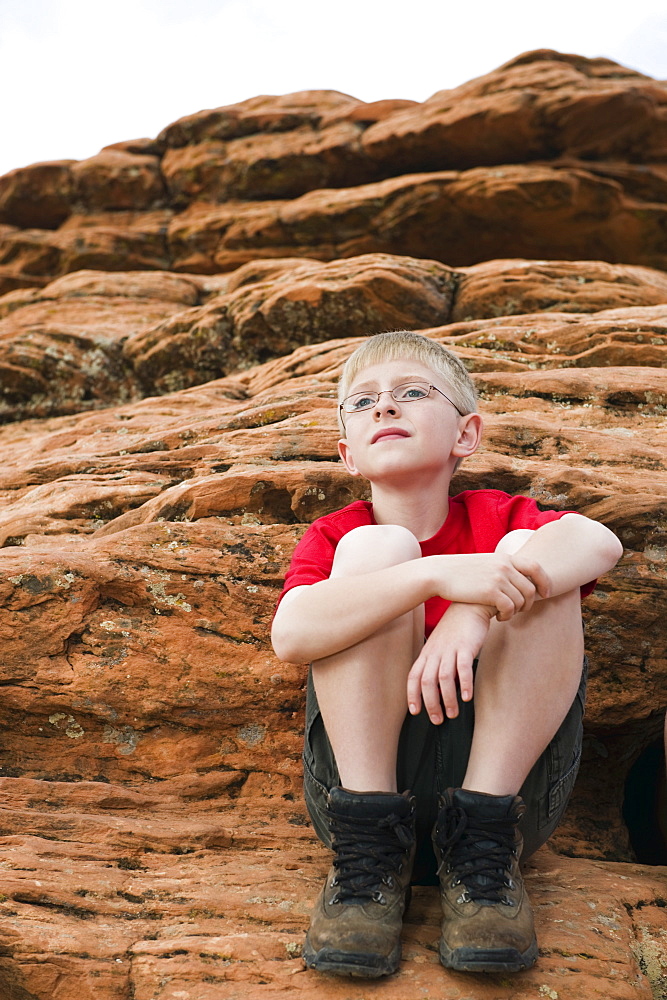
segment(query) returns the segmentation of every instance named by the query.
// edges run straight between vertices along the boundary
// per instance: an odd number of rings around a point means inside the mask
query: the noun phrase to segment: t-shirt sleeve
[[[501,493],[498,503],[498,512],[503,522],[507,525],[505,533],[522,528],[529,528],[534,530],[552,521],[558,520],[566,514],[578,512],[567,510],[563,511],[553,510],[542,510],[534,499],[522,496],[512,497]],[[597,581],[594,579],[581,586],[581,595],[582,599],[589,595],[594,589]]]
[[[285,577],[283,588],[278,604],[289,590],[299,586],[312,584],[328,578],[332,568],[335,550],[341,534],[323,519],[310,525],[295,548],[290,565]]]

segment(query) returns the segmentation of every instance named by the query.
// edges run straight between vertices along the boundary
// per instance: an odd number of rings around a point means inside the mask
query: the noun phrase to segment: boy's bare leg
[[[342,787],[356,791],[396,792],[396,760],[399,736],[407,710],[406,681],[408,673],[423,643],[424,612],[422,606],[385,626],[363,641],[334,655],[312,663],[313,681],[322,717],[335,756]],[[344,536],[338,546],[331,576],[343,577],[362,574],[421,557],[420,545],[410,532],[400,526],[376,525],[356,529]]]
[[[579,589],[535,604],[530,612],[517,614],[508,622],[492,621],[488,637],[480,654],[475,682],[475,725],[471,751],[463,788],[499,795],[517,794],[533,765],[555,734],[573,702],[580,682],[584,652]],[[502,541],[507,550],[519,548],[527,539],[529,531],[516,531]]]
[[[378,629],[372,636],[337,654],[312,663],[314,684],[322,716],[337,763],[342,787],[330,789],[326,809],[334,858],[324,886],[314,907],[302,954],[307,966],[323,972],[374,978],[396,971],[401,957],[401,930],[415,851],[414,799],[396,793],[396,763],[399,735],[407,710],[406,677],[423,641],[424,613],[421,607]],[[345,535],[337,547],[332,575],[341,577],[357,575],[419,558],[422,553],[414,536],[402,527],[386,525],[361,527]]]
[[[516,971],[532,966],[538,953],[531,907],[524,890],[519,865],[522,842],[518,827],[525,808],[517,794],[529,772],[558,729],[573,702],[581,677],[583,654],[579,590],[535,603],[530,611],[521,613],[504,623],[493,620],[479,657],[474,690],[475,720],[471,752],[462,788],[446,791],[433,840],[439,861],[443,918],[439,951],[442,965],[461,971]],[[499,547],[511,552],[521,547],[532,533],[522,530],[505,537]],[[460,824],[461,810],[466,814],[466,824]]]

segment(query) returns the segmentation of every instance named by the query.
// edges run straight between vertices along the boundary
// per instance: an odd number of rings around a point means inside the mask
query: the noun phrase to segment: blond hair
[[[447,386],[447,394],[462,414],[477,412],[477,393],[473,382],[466,368],[458,357],[442,345],[426,336],[409,331],[393,331],[371,336],[356,349],[344,365],[338,384],[338,403],[342,402],[349,393],[349,389],[361,371],[374,365],[402,359],[416,360],[444,379]],[[339,425],[344,432],[339,410]]]

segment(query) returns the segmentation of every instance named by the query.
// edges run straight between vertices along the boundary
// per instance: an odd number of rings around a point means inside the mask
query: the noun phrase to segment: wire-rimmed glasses
[[[438,387],[426,382],[416,381],[410,381],[396,386],[391,390],[371,391],[365,391],[354,393],[344,399],[339,406],[342,421],[344,426],[343,413],[356,413],[371,409],[377,404],[381,395],[388,391],[393,399],[400,404],[408,403],[427,398],[433,390],[439,393],[456,409],[460,416],[465,416],[456,404]]]

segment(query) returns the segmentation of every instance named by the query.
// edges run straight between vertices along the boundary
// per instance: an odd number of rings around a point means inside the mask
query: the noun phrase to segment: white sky
[[[280,94],[309,89],[335,89],[367,101],[388,98],[407,98],[422,101],[438,90],[453,87],[491,70],[524,51],[543,47],[590,56],[606,56],[661,80],[667,78],[667,0],[560,0],[546,5],[537,0],[269,0],[0,0],[0,174],[24,164],[60,158],[81,159],[116,141],[155,135],[166,125],[187,114],[232,103],[261,94]]]

